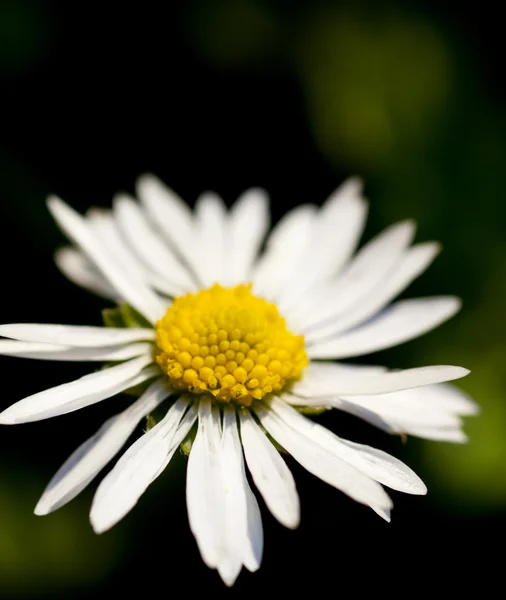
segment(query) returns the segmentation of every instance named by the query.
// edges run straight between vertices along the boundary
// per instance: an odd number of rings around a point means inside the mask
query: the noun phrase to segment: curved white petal
[[[166,465],[168,456],[171,458],[177,447],[186,436],[196,418],[196,410],[190,407],[190,418],[186,420],[184,427],[178,427],[188,406],[188,399],[181,397],[172,406],[163,420],[156,425],[135,442],[119,460],[111,471],[100,484],[94,497],[90,514],[90,521],[95,532],[101,533],[111,528],[133,508],[147,488],[161,472],[162,465]]]
[[[100,270],[122,298],[153,323],[165,313],[166,303],[153,292],[142,280],[126,270],[114,259],[86,222],[85,219],[58,198],[53,196],[48,199],[48,208],[63,231],[78,245]]]
[[[320,445],[339,458],[344,460],[372,479],[393,489],[411,494],[425,494],[428,490],[419,477],[408,467],[397,459],[381,451],[368,446],[351,442],[340,438],[322,426],[308,419],[280,399],[275,397],[270,402],[270,408],[277,414],[291,427],[316,444]]]
[[[285,215],[274,228],[267,239],[266,249],[255,266],[252,277],[255,293],[273,300],[291,278],[309,244],[317,212],[317,208],[313,205],[300,205]]]
[[[431,242],[416,245],[409,249],[401,260],[388,276],[379,284],[364,298],[330,322],[315,326],[306,332],[306,339],[309,344],[324,338],[333,337],[342,332],[347,331],[374,316],[386,306],[429,266],[441,249],[438,243]]]
[[[362,183],[356,178],[350,178],[337,189],[323,205],[317,216],[317,220],[313,229],[309,250],[305,253],[297,267],[297,275],[281,294],[279,298],[280,308],[285,309],[294,304],[302,292],[311,287],[314,283],[336,275],[348,261],[355,250],[364,227],[367,211],[367,204],[361,196]],[[298,276],[298,273],[304,273],[303,277]]]
[[[169,296],[173,294],[174,287],[156,273],[148,269],[132,248],[130,243],[126,243],[118,224],[111,211],[107,210],[92,208],[87,211],[85,218],[87,224],[91,227],[92,231],[100,242],[124,273],[128,273],[133,278],[143,282],[148,288],[153,288],[161,293]]]
[[[136,185],[136,191],[142,205],[152,224],[162,234],[164,238],[177,252],[194,271],[198,263],[197,250],[200,244],[196,231],[193,214],[187,204],[176,194],[162,183],[158,178],[151,174],[145,174],[138,178]]]
[[[425,387],[420,389],[419,394],[424,400],[425,404],[429,406],[433,406],[457,415],[468,416],[480,414],[480,406],[464,391],[455,385],[445,383]]]
[[[455,386],[448,384],[437,384],[385,394],[341,397],[315,397],[309,398],[287,393],[283,394],[283,399],[290,404],[296,406],[308,406],[326,408],[332,407],[354,415],[392,434],[407,434],[430,439],[458,442],[466,442],[467,438],[461,430],[462,424],[459,415],[471,415],[479,412],[479,407],[464,393]]]
[[[105,346],[112,346],[140,341],[153,341],[155,337],[154,329],[116,328],[51,324],[21,323],[0,325],[0,336],[22,341],[62,345],[85,348],[86,347],[95,348]]]
[[[35,509],[35,514],[44,515],[54,511],[70,501],[82,491],[123,446],[138,424],[141,419],[155,409],[170,393],[163,381],[159,380],[150,386],[146,392],[135,402],[123,412],[108,419],[97,432],[80,446],[74,452],[60,468],[51,480],[45,490]]]
[[[330,319],[356,304],[382,282],[388,275],[398,262],[413,238],[415,230],[415,224],[411,221],[403,221],[388,228],[363,246],[338,278],[321,287],[320,293],[315,293],[314,289],[309,290],[294,309],[303,333],[315,326]]]
[[[263,529],[260,513],[256,499],[250,488],[246,477],[242,449],[238,431],[236,414],[234,406],[229,405],[224,408],[223,415],[223,428],[221,444],[221,462],[223,477],[226,526],[226,540],[225,551],[218,565],[218,570],[227,585],[232,585],[237,575],[233,577],[236,561],[239,560],[239,571],[243,564],[248,570],[253,571],[258,569],[261,562],[263,550]]]
[[[0,355],[4,355],[43,360],[72,361],[121,361],[147,354],[152,350],[152,344],[148,343],[139,343],[122,346],[91,348],[79,348],[67,346],[7,340],[0,340]]]
[[[199,407],[199,428],[189,456],[187,480],[187,503],[190,528],[195,537],[204,562],[211,568],[216,568],[226,585],[232,585],[244,564],[250,570],[256,570],[260,564],[263,546],[263,533],[260,514],[256,500],[247,482],[238,431],[234,407],[225,407],[223,428],[220,421],[219,407],[212,407],[208,398],[202,398]]]
[[[69,280],[93,293],[109,300],[116,301],[119,299],[118,293],[107,281],[104,277],[84,255],[78,250],[69,246],[60,249],[55,252],[54,259],[56,264],[59,269]]]
[[[383,419],[376,413],[370,410],[341,398],[324,398],[320,397],[314,398],[306,398],[287,393],[283,393],[283,400],[293,406],[304,407],[310,407],[323,410],[334,408],[355,416],[363,420],[380,429],[392,434],[398,432],[397,428]]]
[[[337,363],[326,361],[319,361],[311,360],[308,365],[303,371],[301,379],[292,384],[291,389],[292,392],[298,394],[299,390],[321,388],[327,391],[334,390],[335,382],[348,377],[368,377],[372,375],[378,375],[386,372],[388,368],[381,366],[359,365],[344,363]],[[305,395],[311,396],[312,392]]]
[[[142,371],[152,360],[151,355],[139,357],[124,363],[85,376],[77,380],[37,393],[17,402],[0,413],[0,424],[16,424],[35,421],[68,413],[108,398],[128,388],[152,377],[158,371],[149,369]]]
[[[404,431],[406,426],[427,427],[461,427],[461,420],[459,415],[449,410],[442,404],[438,405],[438,386],[432,385],[424,387],[409,389],[390,393],[368,396],[354,396],[344,397],[347,401],[375,412],[391,423],[396,423],[398,431]]]
[[[428,428],[412,426],[408,426],[402,433],[406,434],[424,439],[454,443],[466,443],[468,439],[467,435],[459,428]]]
[[[85,223],[95,236],[102,246],[109,254],[123,271],[127,272],[140,280],[147,282],[149,272],[134,253],[121,236],[111,210],[102,208],[92,207],[86,211],[84,218]]]
[[[294,530],[300,523],[300,503],[293,476],[283,459],[264,433],[256,423],[248,411],[240,411],[241,437],[248,468],[255,484],[262,495],[267,506],[275,518],[286,527]]]
[[[221,427],[219,411],[216,407],[212,409],[210,401],[206,398],[202,398],[199,403],[198,418],[198,431],[192,446],[188,461],[187,474],[186,497],[189,523],[191,531],[195,537],[202,559],[209,568],[217,568],[225,543],[225,514],[223,476],[220,461]]]
[[[197,200],[195,207],[195,234],[198,238],[198,244],[196,251],[198,259],[192,264],[200,281],[205,288],[222,281],[225,273],[226,255],[226,246],[228,219],[225,205],[219,196],[210,192],[201,195]]]
[[[315,443],[291,427],[269,408],[262,406],[254,406],[254,411],[269,434],[277,441],[307,470],[327,483],[340,490],[355,500],[376,510],[392,508],[392,504],[390,498],[379,484],[342,459],[336,456],[321,445]]]
[[[114,213],[119,227],[129,244],[146,266],[164,280],[170,294],[174,296],[196,289],[190,274],[173,253],[146,219],[144,213],[135,200],[122,193],[114,198]]]
[[[268,197],[265,190],[254,188],[244,192],[238,199],[232,207],[229,214],[226,248],[226,267],[224,275],[224,285],[235,285],[242,282],[247,282],[251,280],[252,269],[269,226],[270,219],[268,201]]]
[[[459,379],[467,375],[470,371],[462,367],[455,366],[437,365],[403,370],[365,374],[360,368],[354,371],[336,369],[335,372],[329,371],[326,377],[302,379],[294,384],[291,391],[297,395],[305,397],[345,396],[347,395],[380,394]]]
[[[454,315],[461,307],[460,299],[451,297],[432,297],[403,300],[394,304],[378,315],[374,320],[348,332],[326,339],[313,341],[307,340],[309,346],[308,353],[311,358],[319,359],[326,358],[345,358],[357,356],[385,349],[405,342],[420,336],[436,327]]]

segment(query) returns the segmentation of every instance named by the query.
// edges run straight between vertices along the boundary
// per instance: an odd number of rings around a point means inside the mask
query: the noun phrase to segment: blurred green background
[[[445,251],[405,295],[456,294],[464,298],[464,310],[450,322],[421,339],[370,357],[369,362],[404,367],[441,363],[467,366],[473,374],[458,383],[482,405],[482,415],[465,423],[470,443],[464,446],[409,439],[407,445],[343,414],[324,415],[320,420],[343,436],[388,450],[415,468],[430,488],[427,498],[393,496],[396,507],[390,526],[293,465],[302,500],[302,525],[297,533],[285,531],[264,512],[266,547],[263,567],[257,575],[242,574],[231,594],[257,593],[269,587],[290,591],[308,583],[322,590],[351,578],[352,565],[404,566],[403,575],[442,572],[454,581],[448,558],[476,564],[482,559],[493,570],[486,539],[501,535],[506,508],[506,327],[503,315],[506,302],[506,211],[503,186],[506,157],[506,113],[500,17],[489,4],[384,0],[290,2],[279,0],[191,0],[168,3],[163,13],[145,3],[136,6],[27,0],[0,2],[0,181],[2,281],[1,322],[49,322],[99,324],[103,302],[62,279],[52,262],[52,252],[64,241],[45,209],[45,196],[56,192],[81,212],[91,204],[107,206],[118,189],[132,191],[136,175],[152,170],[191,203],[205,188],[220,192],[229,204],[247,187],[260,184],[270,192],[274,219],[299,202],[321,203],[348,174],[362,174],[371,204],[365,239],[394,221],[410,217],[419,221],[417,240],[440,239]],[[135,586],[148,594],[157,584],[169,594],[176,580],[188,591],[224,592],[218,577],[203,566],[188,528],[184,498],[184,459],[179,457],[128,518],[107,535],[95,536],[86,520],[94,486],[56,514],[36,518],[32,511],[46,483],[70,452],[126,403],[121,397],[93,408],[41,423],[2,428],[0,438],[0,597],[95,597]],[[87,365],[1,359],[2,409],[24,396],[87,373]]]

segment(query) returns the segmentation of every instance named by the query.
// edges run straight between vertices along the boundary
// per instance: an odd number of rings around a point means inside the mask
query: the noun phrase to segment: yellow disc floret
[[[211,288],[177,298],[156,326],[158,352],[156,358],[157,363],[170,379],[172,386],[195,393],[209,392],[218,399],[225,402],[233,400],[243,405],[250,405],[254,399],[261,399],[267,394],[281,390],[288,381],[298,379],[308,363],[303,336],[295,336],[288,329],[276,306],[252,294],[250,285],[239,285],[229,289],[216,284]]]

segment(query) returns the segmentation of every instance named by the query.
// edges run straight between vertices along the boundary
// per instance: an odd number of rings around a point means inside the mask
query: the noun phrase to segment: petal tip
[[[46,201],[46,205],[48,209],[53,215],[59,210],[63,207],[66,206],[62,199],[55,195],[52,194],[47,197]]]
[[[92,511],[90,515],[90,523],[93,530],[95,534],[99,535],[107,531],[111,527],[107,523],[103,522],[101,518],[97,518],[96,514]]]
[[[218,567],[218,572],[222,580],[228,588],[232,587],[235,583],[240,573],[241,569],[237,570],[225,569]]]
[[[297,530],[300,524],[300,516],[296,516],[298,517],[289,520],[287,519],[282,523],[286,528],[292,530],[292,531]]]
[[[418,495],[422,496],[427,495],[428,491],[428,489],[426,485],[419,479],[413,486],[411,491],[413,495]]]
[[[364,187],[364,180],[362,176],[358,175],[352,175],[345,180],[342,185],[345,185],[351,189],[357,194],[362,194]]]
[[[51,507],[49,503],[41,498],[37,504],[34,510],[34,514],[38,516],[44,516],[48,515],[51,511]]]
[[[0,414],[0,425],[14,425],[19,423],[20,422],[12,413],[12,412],[9,407],[2,412]]]

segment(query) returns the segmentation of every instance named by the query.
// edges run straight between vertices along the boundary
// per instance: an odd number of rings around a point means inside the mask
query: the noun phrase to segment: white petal
[[[58,198],[52,196],[48,201],[48,208],[62,229],[86,254],[100,270],[122,298],[153,323],[165,313],[166,305],[144,282],[122,268],[106,249],[82,217]]]
[[[388,509],[392,507],[391,500],[381,486],[345,461],[339,458],[320,445],[313,442],[292,428],[270,409],[262,406],[255,406],[254,411],[269,434],[277,441],[307,470],[324,481],[340,490],[355,500],[376,509]]]
[[[323,296],[319,298],[314,289],[310,289],[295,309],[303,332],[309,331],[314,326],[332,318],[357,303],[375,288],[391,271],[399,261],[413,237],[416,225],[411,221],[404,221],[390,227],[364,245],[338,278],[322,288]]]
[[[309,243],[317,211],[316,207],[312,205],[301,205],[286,214],[273,229],[267,240],[267,248],[255,266],[252,278],[255,293],[273,299],[289,280],[297,268],[300,259],[303,255]]]
[[[132,248],[149,269],[164,280],[173,296],[195,289],[195,285],[188,271],[178,260],[168,246],[158,235],[147,220],[139,205],[129,196],[123,194],[115,197],[114,202],[114,210],[119,228]]]
[[[70,501],[83,490],[120,449],[134,430],[141,419],[148,414],[170,394],[163,381],[158,380],[150,386],[142,396],[121,414],[114,416],[107,420],[97,432],[80,446],[76,450],[66,461],[51,480],[45,490],[35,509],[35,514],[44,515],[54,511]]]
[[[269,215],[268,196],[264,190],[254,188],[243,193],[232,207],[229,216],[227,240],[226,267],[224,275],[224,281],[226,285],[235,285],[242,282],[247,282],[251,280],[252,270],[264,237],[269,227]]]
[[[111,210],[107,209],[92,207],[87,210],[84,217],[85,223],[102,246],[122,269],[142,281],[147,281],[148,271],[134,253],[121,236]]]
[[[435,410],[430,407],[427,411],[422,407],[411,407],[408,397],[404,406],[393,414],[391,406],[386,405],[387,410],[383,410],[382,403],[376,401],[389,394],[363,397],[353,396],[346,398],[305,398],[285,393],[283,396],[283,400],[294,406],[325,408],[334,408],[353,415],[391,434],[407,434],[428,439],[462,443],[467,441],[467,437],[461,430],[461,422],[454,414],[450,414],[443,409]],[[418,390],[440,387],[429,385]]]
[[[177,429],[174,433],[169,450],[164,462],[162,464],[159,469],[153,477],[153,480],[160,476],[171,460],[175,452],[183,442],[189,433],[197,419],[198,411],[198,407],[197,403],[193,403],[189,408],[181,420],[177,427]]]
[[[115,328],[84,326],[22,323],[0,325],[0,336],[22,341],[64,345],[75,347],[86,347],[95,348],[103,346],[111,346],[139,341],[151,341],[155,339],[154,329]]]
[[[440,246],[436,243],[430,242],[413,246],[388,277],[371,291],[363,300],[342,313],[339,317],[330,322],[319,325],[307,332],[306,341],[311,343],[324,338],[329,337],[350,329],[372,317],[385,307],[389,303],[426,269],[440,251]]]
[[[257,502],[247,482],[241,445],[238,432],[235,407],[229,405],[224,408],[222,441],[221,442],[221,461],[226,522],[225,527],[226,531],[224,552],[218,564],[218,571],[227,585],[232,585],[240,571],[243,564],[251,571],[257,570],[260,566],[263,549],[263,531],[260,513]]]
[[[326,394],[335,389],[335,383],[340,381],[344,378],[351,377],[368,377],[371,375],[378,375],[387,371],[386,367],[381,366],[359,365],[343,363],[337,363],[325,361],[317,361],[311,360],[308,365],[304,370],[301,379],[292,384],[291,391],[295,394],[307,397],[313,396],[316,389],[320,389],[322,394]]]
[[[377,514],[387,522],[390,523],[391,519],[391,511],[390,509],[386,509],[380,508],[380,509],[373,507],[374,512]]]
[[[433,329],[454,315],[462,307],[459,299],[455,297],[429,297],[425,298],[404,300],[392,305],[370,322],[350,331],[331,338],[313,342],[309,342],[308,354],[313,358],[341,358],[357,356],[391,347],[415,338]]]
[[[119,460],[111,471],[101,483],[94,497],[90,514],[90,521],[96,533],[101,533],[111,528],[133,508],[147,488],[162,471],[161,467],[166,464],[168,455],[172,456],[179,443],[184,439],[196,418],[196,411],[190,408],[192,420],[190,426],[185,426],[184,431],[179,431],[178,426],[188,406],[188,400],[180,397],[169,410],[166,417],[135,442]],[[174,438],[178,433],[178,444]]]
[[[329,375],[318,380],[303,378],[293,386],[292,392],[300,396],[311,397],[339,396],[369,394],[381,394],[462,378],[470,372],[462,367],[441,365],[367,374],[359,369],[354,371],[337,369],[333,373],[329,369]]]
[[[371,424],[391,434],[398,433],[398,429],[393,425],[387,422],[376,413],[342,398],[323,398],[319,397],[315,398],[306,398],[287,393],[283,393],[283,400],[293,406],[307,407],[311,407],[324,410],[334,408],[358,417]]]
[[[146,174],[138,178],[136,188],[137,194],[143,207],[150,218],[151,222],[184,260],[194,269],[197,259],[195,250],[199,245],[196,235],[192,212],[185,202],[153,175]]]
[[[198,244],[196,248],[198,259],[193,265],[200,282],[206,287],[210,287],[212,284],[222,282],[225,271],[225,256],[228,219],[225,206],[222,199],[214,193],[208,192],[201,195],[198,199],[195,206],[195,225]]]
[[[58,386],[30,396],[14,404],[0,413],[0,424],[15,424],[35,421],[68,413],[108,398],[134,385],[152,377],[157,372],[150,369],[142,372],[145,367],[152,362],[152,357],[148,355],[139,357],[122,364],[87,375],[75,381]]]
[[[426,406],[434,407],[451,413],[451,414],[467,416],[480,414],[480,406],[467,394],[463,390],[452,384],[439,384],[437,385],[421,387],[418,393],[420,398],[422,398]]]
[[[411,427],[407,427],[403,433],[425,439],[436,441],[444,441],[454,443],[465,443],[469,440],[464,432],[459,428],[426,428],[413,426]]]
[[[422,387],[390,393],[367,396],[350,396],[344,399],[350,402],[375,412],[390,423],[396,424],[397,431],[402,432],[409,426],[434,428],[433,427],[443,428],[452,427],[460,428],[461,420],[458,415],[448,410],[442,405],[438,405],[437,398],[437,386]],[[433,394],[435,396],[433,400],[429,397]]]
[[[198,431],[192,447],[188,461],[187,474],[186,496],[189,524],[196,541],[203,560],[209,568],[217,568],[219,563],[225,542],[225,513],[222,471],[220,461],[221,427],[218,408],[212,410],[210,401],[204,397],[199,403],[198,424]]]
[[[397,459],[377,449],[348,441],[340,438],[322,426],[308,419],[289,406],[278,398],[274,397],[270,403],[270,407],[291,427],[315,443],[325,448],[334,455],[350,464],[369,477],[393,489],[411,494],[425,494],[427,491],[426,487],[420,479],[412,470]]]
[[[324,204],[318,214],[312,234],[311,245],[305,253],[297,267],[297,275],[290,283],[279,297],[280,308],[285,309],[295,303],[302,292],[311,287],[315,282],[324,280],[337,274],[349,260],[355,250],[364,227],[367,211],[367,204],[361,196],[362,183],[357,178],[350,178],[337,189]],[[303,273],[302,278],[298,273]]]
[[[152,348],[152,344],[148,343],[140,343],[123,346],[92,348],[73,348],[69,346],[14,341],[8,340],[0,340],[0,355],[4,355],[43,360],[74,361],[121,361],[147,354]]]
[[[300,503],[293,476],[283,459],[264,433],[258,426],[248,411],[240,411],[241,437],[247,464],[255,485],[262,495],[267,506],[276,519],[287,528],[294,529],[299,525],[300,517]]]
[[[95,294],[113,301],[117,301],[119,297],[117,292],[94,266],[81,252],[69,246],[59,249],[55,254],[54,259],[57,266],[60,270],[69,280]]]
[[[102,246],[114,260],[119,268],[133,278],[143,282],[146,287],[155,289],[163,294],[172,295],[174,290],[173,286],[167,284],[166,280],[150,270],[146,266],[127,242],[122,235],[118,224],[110,210],[92,208],[87,211],[85,219],[88,225]]]

